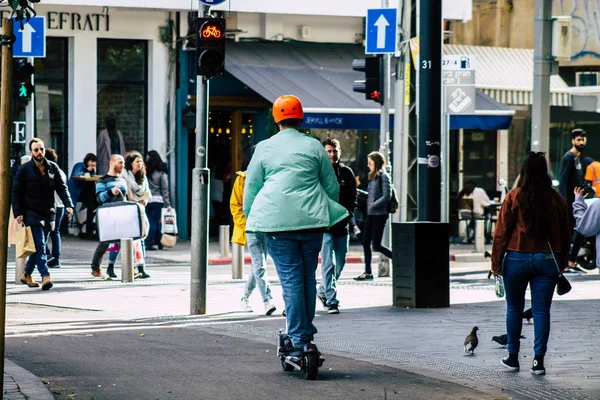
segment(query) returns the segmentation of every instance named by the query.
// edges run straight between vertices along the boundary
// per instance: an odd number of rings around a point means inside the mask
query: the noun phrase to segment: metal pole
[[[26,261],[27,261],[26,258],[19,258],[15,256],[15,284],[21,284],[20,279],[21,275],[24,273]]]
[[[2,49],[2,56],[0,106],[0,232],[4,233],[0,235],[0,355],[3,359],[0,363],[0,376],[4,377],[4,367],[6,319],[6,295],[8,251],[8,227],[10,207],[10,151],[12,116],[12,95],[13,53],[12,47],[4,45]],[[4,36],[13,36],[13,21],[9,19],[2,19],[2,32]],[[4,388],[2,378],[2,388]]]
[[[232,279],[243,279],[244,257],[244,246],[232,242]]]
[[[450,116],[442,112],[441,152],[441,174],[442,178],[441,193],[441,222],[449,222],[450,183],[450,140],[449,136],[450,120]],[[446,89],[444,86],[444,93]],[[441,97],[445,99],[445,96]]]
[[[134,254],[133,239],[128,238],[126,239],[121,239],[120,243],[121,263],[121,270],[122,282],[134,282],[134,261],[135,257]]]
[[[408,152],[409,134],[408,136],[409,118],[410,94],[410,75],[411,71],[410,50],[409,43],[411,27],[411,0],[404,0],[398,4],[398,15],[404,14],[401,23],[401,31],[399,28],[399,38],[403,51],[398,60],[396,81],[395,82],[395,109],[394,132],[396,139],[392,142],[393,146],[393,153],[395,158],[394,173],[395,183],[399,188],[399,213],[394,215],[394,222],[407,222],[408,184],[408,163],[409,157]]]
[[[549,151],[550,95],[550,79],[553,69],[557,71],[557,66],[552,56],[552,2],[545,0],[535,0],[534,47],[534,79],[532,113],[532,128],[531,151],[544,151],[547,155]]]
[[[225,257],[226,258],[230,256],[230,250],[229,246],[230,238],[230,225],[220,225],[219,228],[219,241],[220,253],[221,257]]]
[[[208,200],[210,177],[210,172],[207,166],[208,126],[208,98],[209,82],[201,76],[197,76],[196,113],[196,150],[195,165],[192,178],[192,211],[191,234],[191,268],[190,315],[206,314],[207,269],[208,257]],[[203,17],[209,8],[199,1],[198,16]]]
[[[441,77],[442,51],[442,13],[439,1],[435,0],[420,0],[417,12],[418,28],[418,35],[420,39],[420,59],[417,67],[418,73],[417,103],[418,127],[418,219],[421,221],[440,222],[441,218],[440,206],[441,196],[440,188],[441,182],[440,157],[441,149],[441,93],[442,81]]]

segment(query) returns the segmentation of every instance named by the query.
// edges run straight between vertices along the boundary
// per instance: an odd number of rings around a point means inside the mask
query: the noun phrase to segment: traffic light
[[[383,105],[384,101],[383,72],[383,58],[380,54],[376,56],[368,56],[363,59],[354,59],[352,65],[352,69],[356,71],[365,72],[365,80],[355,80],[353,86],[353,91],[361,93],[365,93],[365,98],[376,102]]]
[[[198,62],[197,71],[197,75],[203,76],[207,78],[223,74],[225,65],[225,48],[226,22],[224,18],[207,17],[198,19],[197,46]]]
[[[14,75],[14,91],[17,99],[26,104],[31,100],[33,93],[35,89],[33,84],[31,82],[35,70],[33,65],[24,58],[19,58],[15,60]]]

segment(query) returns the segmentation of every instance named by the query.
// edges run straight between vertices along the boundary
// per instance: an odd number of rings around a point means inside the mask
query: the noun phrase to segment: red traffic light
[[[369,94],[369,98],[372,100],[380,100],[381,98],[381,92],[379,91],[374,91]]]

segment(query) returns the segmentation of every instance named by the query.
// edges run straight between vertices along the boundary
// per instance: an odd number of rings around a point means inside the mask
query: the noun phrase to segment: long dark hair
[[[465,197],[463,196],[468,196],[472,194],[477,185],[476,181],[471,180],[467,182],[466,182],[463,187],[461,191],[459,192],[458,197],[459,199]]]
[[[368,156],[373,162],[375,167],[373,172],[369,172],[368,179],[372,180],[379,176],[380,171],[384,166],[386,162],[385,158],[380,152],[374,151],[375,152],[371,152]]]
[[[163,167],[163,161],[158,152],[154,150],[152,150],[147,153],[146,168],[147,174],[151,176],[155,171],[164,172]]]
[[[125,159],[125,169],[132,172],[132,165],[136,160],[138,158],[142,159],[142,163],[144,161],[142,155],[136,151],[128,152]],[[145,181],[146,173],[145,169],[144,167],[134,175],[137,184],[141,184]]]
[[[538,152],[529,152],[525,158],[522,164],[520,172],[520,177],[517,185],[520,190],[518,197],[518,203],[521,209],[522,217],[526,227],[526,231],[540,241],[546,240],[551,227],[552,220],[557,216],[554,207],[556,199],[553,195],[552,181],[548,173],[547,161],[544,153]]]

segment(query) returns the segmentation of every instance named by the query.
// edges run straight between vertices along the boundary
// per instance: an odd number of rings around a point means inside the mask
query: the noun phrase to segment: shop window
[[[35,128],[35,135],[43,140],[46,147],[55,149],[58,155],[58,162],[62,169],[66,171],[68,167],[68,128],[67,124],[68,118],[68,89],[67,85],[68,79],[68,38],[58,38],[48,37],[47,42],[47,57],[35,59],[35,115],[36,119]]]
[[[496,163],[497,136],[495,131],[477,131],[465,130],[464,134],[463,155],[463,183],[472,180],[477,181],[477,185],[492,194],[496,191]]]
[[[147,149],[147,80],[147,41],[127,40],[99,39],[97,48],[98,54],[97,128],[98,133],[105,128],[105,121],[107,117],[112,116],[116,119],[116,128],[122,133],[127,151],[136,150],[145,153]]]

